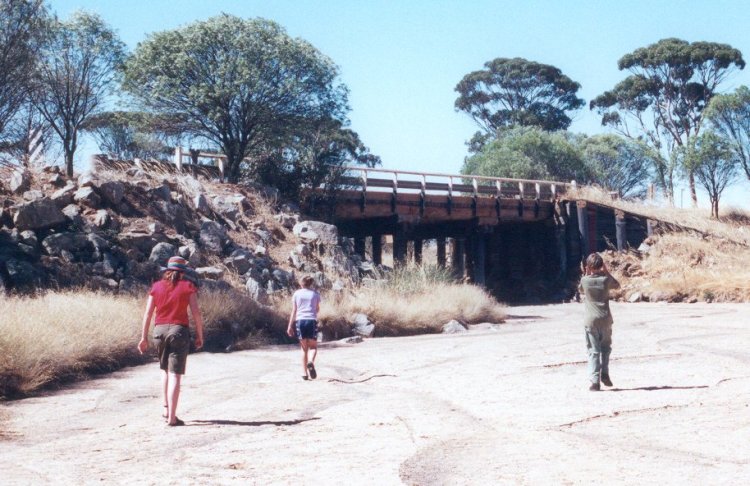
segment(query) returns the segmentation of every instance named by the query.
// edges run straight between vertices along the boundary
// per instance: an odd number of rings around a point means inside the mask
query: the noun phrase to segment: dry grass
[[[750,298],[750,249],[728,241],[714,238],[704,238],[686,233],[673,233],[650,238],[651,249],[645,255],[632,252],[622,255],[612,252],[606,252],[606,258],[613,273],[623,284],[623,289],[613,296],[626,299],[634,293],[639,291],[648,300],[727,302],[747,302]]]
[[[51,292],[35,297],[10,297],[0,300],[0,351],[0,398],[23,396],[50,385],[84,378],[92,374],[118,369],[126,365],[151,360],[150,355],[143,357],[136,350],[145,298],[83,291]],[[267,341],[278,341],[285,327],[285,318],[273,309],[260,306],[246,296],[237,292],[223,293],[205,292],[199,299],[205,323],[206,350],[223,350],[228,347],[247,348]]]
[[[140,359],[135,347],[140,333],[140,316],[142,302],[133,297],[120,297],[90,292],[67,292],[63,293],[50,293],[37,297],[17,297],[0,299],[0,354],[4,358],[0,362],[0,397],[24,395],[50,384],[79,378],[90,373],[112,370]]]
[[[415,267],[398,270],[388,276],[381,286],[369,288],[363,287],[354,292],[332,297],[321,310],[320,320],[322,329],[330,336],[337,338],[349,335],[351,316],[356,313],[366,314],[375,325],[375,336],[393,336],[440,332],[446,322],[455,319],[467,324],[486,322],[502,322],[506,315],[503,307],[485,291],[476,286],[452,283],[447,272],[436,267]]]

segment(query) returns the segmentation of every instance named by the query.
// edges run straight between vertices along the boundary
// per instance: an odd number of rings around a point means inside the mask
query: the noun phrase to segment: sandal
[[[307,368],[311,379],[316,379],[317,375],[314,365],[311,361],[307,364]]]
[[[175,422],[173,423],[167,423],[168,426],[184,426],[185,424],[185,422],[178,418],[175,418]]]

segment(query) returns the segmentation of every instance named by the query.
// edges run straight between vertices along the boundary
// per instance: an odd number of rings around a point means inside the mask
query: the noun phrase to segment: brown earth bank
[[[156,364],[138,366],[44,396],[0,404],[0,468],[3,484],[577,484],[742,484],[750,480],[750,311],[748,304],[613,304],[615,324],[611,374],[616,387],[600,392],[588,392],[581,304],[510,308],[507,324],[477,326],[464,334],[371,339],[359,344],[326,343],[320,351],[317,381],[302,382],[298,349],[284,346],[219,355],[204,353],[190,356],[180,406],[186,427],[167,428],[160,419],[159,378]]]

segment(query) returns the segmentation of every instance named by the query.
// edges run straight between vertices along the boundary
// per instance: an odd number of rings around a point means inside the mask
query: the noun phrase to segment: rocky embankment
[[[178,254],[188,259],[203,287],[216,290],[242,289],[262,303],[270,294],[292,288],[299,273],[313,274],[321,288],[343,288],[371,275],[374,267],[354,253],[351,241],[339,238],[335,226],[315,221],[304,221],[296,204],[279,202],[274,190],[268,188],[221,184],[193,176],[151,172],[134,167],[121,171],[98,170],[72,179],[66,178],[56,166],[34,173],[17,169],[5,171],[0,178],[0,290],[7,292],[28,292],[43,288],[84,287],[119,292],[141,292],[154,280],[169,257]]]

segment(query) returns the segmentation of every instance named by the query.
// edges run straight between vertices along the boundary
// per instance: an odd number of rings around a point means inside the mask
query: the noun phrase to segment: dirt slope
[[[511,308],[509,324],[474,329],[463,335],[373,339],[357,345],[328,345],[321,350],[317,382],[301,381],[297,349],[282,347],[220,355],[203,353],[190,357],[180,411],[188,426],[168,429],[160,420],[156,364],[133,368],[42,397],[3,404],[0,408],[0,468],[3,484],[576,484],[596,482],[606,484],[740,484],[750,479],[750,355],[746,349],[750,334],[750,306],[738,304],[614,304],[616,324],[611,372],[616,389],[598,393],[587,391],[580,304]]]

